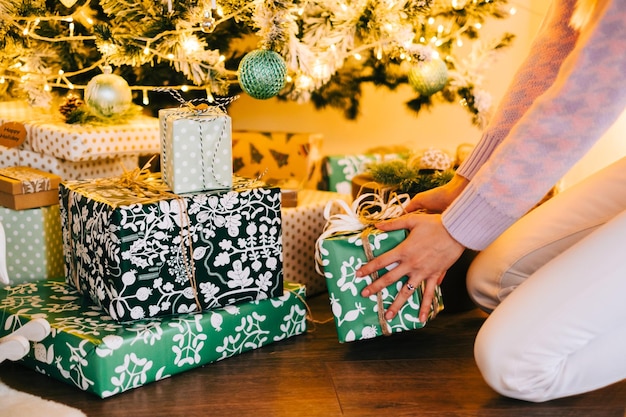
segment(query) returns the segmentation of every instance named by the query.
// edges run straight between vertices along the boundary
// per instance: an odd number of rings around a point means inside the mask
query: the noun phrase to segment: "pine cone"
[[[62,115],[67,119],[71,114],[84,104],[82,99],[75,95],[72,95],[67,97],[64,103],[60,105],[59,110]]]

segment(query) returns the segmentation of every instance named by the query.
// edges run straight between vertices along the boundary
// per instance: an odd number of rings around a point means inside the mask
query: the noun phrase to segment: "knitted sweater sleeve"
[[[568,27],[575,0],[564,0],[552,8],[550,16],[533,45],[532,51],[518,72],[513,83],[476,149],[459,170],[459,174],[471,180],[468,186],[442,215],[444,226],[454,238],[468,248],[479,250],[483,249],[541,199],[545,194],[591,147],[619,116],[626,106],[626,56],[623,52],[626,47],[626,8],[621,0],[599,1],[592,21],[577,35]]]

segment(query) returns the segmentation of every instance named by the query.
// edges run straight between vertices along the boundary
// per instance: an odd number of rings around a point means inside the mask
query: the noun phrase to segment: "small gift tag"
[[[0,145],[8,148],[19,147],[25,141],[26,137],[26,131],[25,127],[22,123],[14,122],[8,122],[0,125]]]

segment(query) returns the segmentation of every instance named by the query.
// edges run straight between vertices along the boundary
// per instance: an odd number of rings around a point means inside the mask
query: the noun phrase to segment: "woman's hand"
[[[406,207],[406,211],[411,212],[418,210],[425,210],[432,213],[442,213],[465,188],[469,182],[467,179],[455,174],[453,178],[447,183],[443,185],[420,193],[414,196]]]
[[[436,286],[441,283],[446,272],[463,253],[464,247],[451,236],[444,227],[439,214],[410,213],[395,219],[375,224],[378,229],[385,231],[404,229],[409,230],[409,234],[405,240],[393,249],[376,257],[356,271],[358,277],[369,275],[376,271],[395,263],[398,264],[360,292],[362,296],[367,297],[394,283],[406,275],[408,280],[384,315],[388,321],[393,318],[422,281],[426,281],[425,288],[419,314],[419,321],[426,322],[434,298]]]

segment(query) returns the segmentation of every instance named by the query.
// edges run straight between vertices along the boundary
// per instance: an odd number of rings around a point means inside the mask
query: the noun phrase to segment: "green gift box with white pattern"
[[[0,222],[3,226],[5,233],[5,241],[7,269],[10,284],[29,282],[54,277],[60,277],[64,276],[63,256],[59,204],[51,206],[17,211],[8,208],[0,207]]]
[[[218,361],[304,333],[306,329],[305,287],[299,284],[285,283],[284,290],[279,297],[255,301],[208,311],[143,320],[124,325],[113,320],[101,309],[91,304],[66,282],[45,280],[0,288],[0,337],[13,332],[34,317],[45,318],[51,325],[51,334],[40,342],[34,343],[30,353],[22,360],[24,365],[39,372],[104,398],[213,362]]]
[[[418,320],[422,296],[423,286],[418,287],[393,319],[389,321],[379,318],[378,299],[379,295],[384,311],[390,306],[407,280],[406,276],[376,294],[366,298],[360,295],[361,291],[373,281],[372,276],[356,277],[356,271],[368,261],[364,250],[361,232],[334,235],[322,240],[320,251],[323,270],[329,294],[331,307],[337,330],[339,341],[343,343],[373,338],[387,334],[422,328],[427,324]],[[374,257],[391,250],[406,238],[408,232],[404,230],[385,232],[372,228],[366,235]],[[441,292],[437,287],[436,294],[436,301],[431,308],[430,319],[443,309],[443,302]],[[383,275],[387,270],[380,270],[378,274]]]
[[[391,153],[387,154],[361,154],[331,155],[326,157],[322,163],[322,178],[318,188],[343,194],[352,195],[352,179],[356,176],[365,172],[369,164],[401,158],[405,159],[408,155],[397,153]]]

